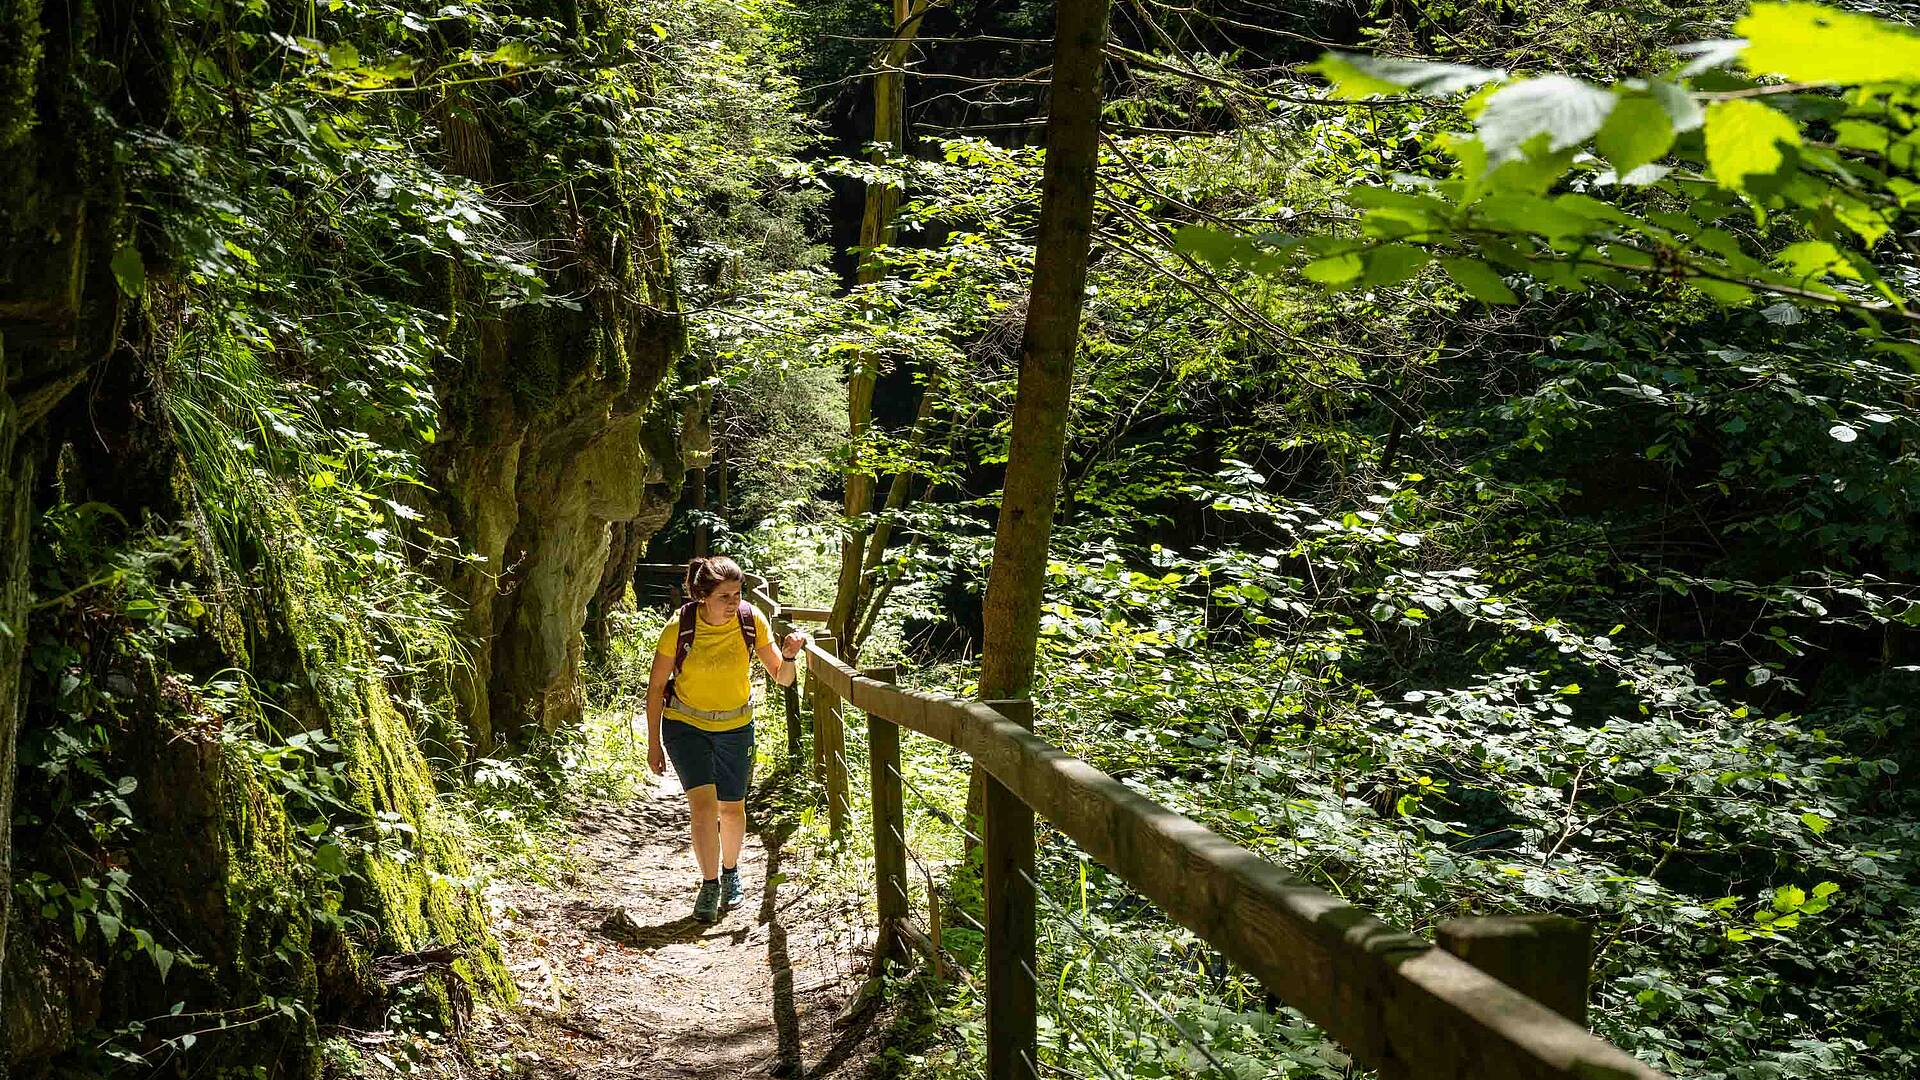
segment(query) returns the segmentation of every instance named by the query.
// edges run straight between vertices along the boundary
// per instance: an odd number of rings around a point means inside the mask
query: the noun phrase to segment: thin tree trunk
[[[843,642],[851,643],[866,579],[862,572],[876,477],[865,466],[861,445],[871,424],[872,403],[880,357],[863,350],[855,355],[848,385],[849,458],[844,477],[844,532],[841,543],[841,564],[834,603],[828,622],[829,632]],[[874,57],[874,149],[868,157],[875,166],[884,165],[889,154],[905,151],[904,80],[903,65],[933,0],[893,0],[894,36]],[[855,287],[872,284],[883,276],[877,253],[895,240],[894,221],[901,195],[900,189],[887,183],[869,183],[867,188],[859,241],[861,252]]]
[[[729,518],[730,490],[729,468],[722,446],[716,445],[712,453],[712,469],[714,473],[714,497],[708,511],[719,524],[724,532],[730,530]]]
[[[0,371],[0,966],[5,963],[5,929],[10,914],[11,886],[11,823],[13,811],[15,751],[22,700],[21,686],[29,601],[28,560],[33,513],[32,496],[35,478],[36,448],[24,434],[22,419],[6,389],[5,371]],[[0,1070],[4,1070],[5,1058],[0,1056]]]
[[[986,593],[980,693],[983,698],[1024,698],[1031,691],[1047,555],[1065,451],[1069,399],[1089,257],[1098,152],[1102,62],[1109,7],[1107,0],[1060,0],[1036,261],[1024,335],[1006,478]]]
[[[980,695],[987,700],[1030,698],[1048,551],[1065,455],[1069,403],[1089,259],[1098,160],[1101,81],[1110,0],[1059,0],[1036,259],[1024,333],[1006,476],[985,597]],[[986,781],[981,785],[982,893],[985,898],[987,1070],[994,1077],[1034,1077],[1036,990],[1031,966],[1035,959],[1034,817],[1031,810],[1002,785]],[[1015,721],[1032,724],[1032,706],[1003,706]]]
[[[710,552],[710,530],[706,518],[707,502],[706,465],[689,470],[693,487],[692,500],[692,508],[696,514],[693,532],[693,557],[706,557]]]
[[[894,533],[894,517],[916,496],[915,491],[919,477],[911,472],[896,473],[889,487],[882,511],[871,521],[872,533],[863,540],[865,548],[847,625],[857,628],[845,639],[849,663],[853,662],[876,621],[887,590],[879,585],[879,572]],[[910,458],[922,452],[931,429],[931,421],[938,379],[930,378],[923,389],[914,425],[908,439],[906,455]]]
[[[1026,698],[1031,691],[1048,548],[1064,461],[1069,399],[1089,257],[1098,155],[1102,59],[1107,32],[1108,0],[1063,0],[1059,5],[1036,262],[1025,326],[1006,477],[985,598],[980,696],[988,700]],[[970,776],[968,816],[974,835],[984,835],[988,793],[985,772],[976,763]],[[967,863],[975,866],[981,854],[970,840]]]

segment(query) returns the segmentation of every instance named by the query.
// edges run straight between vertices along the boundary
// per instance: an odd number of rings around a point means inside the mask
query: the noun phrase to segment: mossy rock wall
[[[28,640],[28,533],[37,510],[34,498],[48,440],[41,423],[107,351],[119,334],[122,306],[110,268],[113,252],[124,240],[125,196],[112,142],[119,121],[157,114],[167,103],[173,65],[171,32],[160,12],[146,4],[96,6],[91,0],[15,0],[0,6],[0,972],[4,972],[21,936],[13,918],[11,879],[15,749],[21,719],[22,665]],[[13,1041],[0,1029],[0,1046]]]
[[[468,323],[466,354],[447,373],[443,404],[445,437],[432,466],[445,524],[480,560],[451,570],[445,584],[467,605],[466,634],[475,661],[456,687],[475,755],[488,755],[577,722],[582,712],[583,629],[610,562],[630,564],[667,518],[683,471],[678,434],[666,402],[687,349],[670,282],[660,206],[651,196],[636,200],[619,236],[589,236],[607,273],[560,283],[590,296],[579,312],[545,307]],[[498,163],[502,155],[471,150],[477,135],[468,130],[462,142],[466,155]]]
[[[163,979],[150,953],[104,942],[92,923],[79,938],[63,913],[18,912],[13,937],[35,948],[8,952],[4,1012],[12,1028],[7,1063],[19,1073],[100,1067],[91,1047],[104,1041],[132,1053],[154,1053],[163,1037],[204,1028],[182,1068],[293,1078],[316,1076],[316,1024],[376,1021],[384,992],[372,976],[374,958],[443,944],[461,948],[451,974],[428,983],[424,1003],[451,1027],[470,996],[504,999],[513,992],[488,926],[474,871],[443,810],[417,733],[379,672],[370,635],[299,515],[296,494],[263,485],[243,497],[244,559],[212,544],[184,465],[168,455],[163,406],[115,384],[143,381],[140,355],[126,351],[102,372],[106,393],[88,414],[103,452],[69,451],[63,475],[69,496],[112,500],[124,520],[199,540],[176,569],[172,587],[205,600],[188,636],[161,656],[143,659],[111,649],[112,615],[93,609],[90,624],[44,619],[41,634],[78,642],[92,629],[88,677],[123,687],[101,771],[130,778],[131,833],[81,846],[45,835],[27,852],[35,869],[99,878],[125,871],[142,904],[126,917],[173,953]],[[323,736],[313,770],[289,772],[276,756],[301,735]],[[246,672],[247,697],[216,706],[200,690],[224,672]],[[108,1036],[137,1018],[166,1017],[177,1004],[198,1028],[162,1020],[143,1033]],[[27,726],[59,723],[44,703],[29,702]],[[138,447],[140,463],[159,467],[128,470],[128,449]]]

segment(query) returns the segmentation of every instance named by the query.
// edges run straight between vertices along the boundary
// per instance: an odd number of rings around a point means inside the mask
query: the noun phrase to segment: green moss
[[[229,952],[218,982],[235,1002],[293,995],[309,1005],[318,999],[318,977],[311,948],[313,937],[312,902],[308,869],[297,859],[292,827],[277,794],[261,783],[253,762],[235,747],[228,746],[223,754],[221,838],[225,846],[226,885],[225,892]],[[290,1050],[280,1059],[283,1075],[318,1076],[318,1062],[304,1051],[317,1041],[316,1025],[310,1009],[291,1016],[277,1016],[261,1025],[259,1034]]]
[[[355,831],[369,842],[353,867],[367,886],[358,899],[379,928],[378,952],[403,952],[437,943],[462,945],[468,957],[455,968],[480,994],[509,997],[513,987],[488,928],[475,876],[439,808],[433,779],[413,729],[395,706],[386,683],[376,674],[367,637],[337,601],[337,588],[326,578],[325,565],[290,509],[283,508],[270,555],[271,607],[282,618],[323,724],[340,748],[345,762],[346,800],[358,814]]]
[[[563,366],[554,332],[555,313],[550,307],[526,309],[517,319],[510,360],[509,385],[517,400],[535,411],[548,409],[563,391]]]

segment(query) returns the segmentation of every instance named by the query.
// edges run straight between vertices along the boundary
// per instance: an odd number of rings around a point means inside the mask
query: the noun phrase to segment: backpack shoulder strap
[[[693,646],[697,629],[697,604],[689,603],[682,606],[678,615],[678,626],[673,671],[676,675],[680,672]]]
[[[741,631],[748,653],[750,662],[757,649],[758,643],[757,624],[754,615],[754,610],[744,599],[739,605],[737,612]]]

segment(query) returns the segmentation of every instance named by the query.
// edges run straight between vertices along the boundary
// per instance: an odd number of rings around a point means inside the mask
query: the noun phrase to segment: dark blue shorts
[[[688,791],[707,785],[714,785],[719,802],[743,801],[750,783],[753,764],[754,727],[752,723],[725,732],[711,732],[667,716],[662,725],[662,742],[683,788]]]

